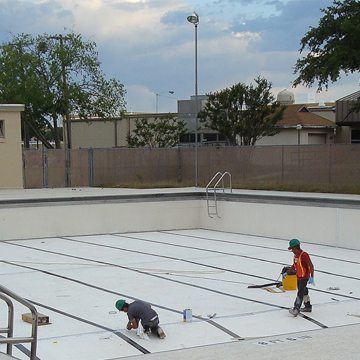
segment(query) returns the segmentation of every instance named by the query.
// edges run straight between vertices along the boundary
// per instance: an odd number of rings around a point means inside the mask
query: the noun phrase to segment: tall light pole
[[[195,187],[199,186],[198,185],[198,76],[197,71],[198,73],[197,64],[197,27],[199,23],[199,17],[198,15],[195,11],[193,14],[187,17],[188,22],[192,23],[194,25],[195,33]]]
[[[166,91],[158,93],[155,93],[156,97],[156,113],[158,113],[158,108],[159,96],[162,94],[167,93],[173,95],[174,93],[174,91],[170,90],[171,91]]]
[[[297,124],[296,127],[298,138],[298,144],[299,146],[301,142],[300,138],[300,134],[303,127],[301,124]]]

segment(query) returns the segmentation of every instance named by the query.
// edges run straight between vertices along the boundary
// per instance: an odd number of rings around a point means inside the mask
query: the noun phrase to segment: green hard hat
[[[297,239],[292,239],[289,241],[289,245],[288,250],[290,250],[292,248],[300,245],[300,241]]]
[[[126,302],[125,300],[121,299],[117,301],[116,301],[115,306],[120,312],[123,308]]]

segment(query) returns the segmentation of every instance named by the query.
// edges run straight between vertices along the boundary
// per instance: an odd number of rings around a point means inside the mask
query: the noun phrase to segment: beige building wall
[[[24,106],[19,104],[0,104],[0,181],[0,188],[23,188],[23,173],[22,158],[21,135],[21,113],[24,109]]]
[[[143,114],[138,113],[134,114],[126,114],[121,118],[104,119],[100,118],[94,118],[90,120],[72,119],[71,122],[71,146],[73,149],[86,148],[101,148],[124,147],[128,146],[127,138],[136,127],[136,121],[146,117],[150,122],[157,117],[168,117],[169,113],[163,113],[159,114],[153,113],[149,113]],[[170,116],[176,116],[176,114],[170,114]]]
[[[334,143],[334,134],[333,129],[327,129],[305,128],[299,131],[293,128],[291,129],[281,129],[280,133],[273,136],[266,136],[257,141],[256,144],[257,146],[264,145],[296,145],[325,144]]]
[[[92,121],[72,121],[71,126],[71,141],[73,149],[84,148],[107,148],[116,146],[115,141],[115,120],[96,120]]]

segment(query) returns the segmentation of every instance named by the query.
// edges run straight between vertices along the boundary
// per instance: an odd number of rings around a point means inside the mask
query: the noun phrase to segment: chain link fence
[[[58,149],[24,150],[24,188],[124,186],[195,186],[195,156],[197,156],[199,186],[205,186],[217,171],[229,171],[232,175],[234,186],[249,184],[261,186],[271,185],[322,185],[355,186],[360,184],[360,144],[328,144],[326,145],[289,145],[229,147],[199,147],[197,153],[194,148],[152,149],[136,148],[80,149]]]

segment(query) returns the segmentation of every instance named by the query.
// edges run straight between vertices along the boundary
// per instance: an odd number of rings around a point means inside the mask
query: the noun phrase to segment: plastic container
[[[192,310],[190,309],[184,309],[183,312],[183,321],[186,322],[191,322],[192,320]]]
[[[282,279],[282,283],[283,289],[287,291],[292,290],[297,290],[297,276],[295,275],[287,275]]]

